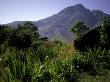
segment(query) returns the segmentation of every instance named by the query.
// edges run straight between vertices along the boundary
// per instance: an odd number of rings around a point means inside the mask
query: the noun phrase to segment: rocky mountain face
[[[34,24],[38,26],[39,32],[42,36],[46,36],[47,37],[51,40],[57,39],[59,40],[68,41],[72,41],[70,40],[74,39],[74,37],[72,33],[70,31],[71,26],[77,22],[80,21],[86,22],[85,23],[90,29],[94,29],[92,28],[98,25],[100,25],[101,21],[100,21],[104,15],[105,16],[110,17],[110,15],[108,15],[104,13],[103,12],[98,10],[94,10],[90,11],[90,10],[85,8],[83,5],[79,4],[76,4],[78,5],[68,7],[64,9],[58,13],[54,15],[44,19],[37,21],[32,21]],[[8,25],[16,27],[18,25],[16,24],[21,24],[25,21],[17,21],[13,22],[8,24]]]

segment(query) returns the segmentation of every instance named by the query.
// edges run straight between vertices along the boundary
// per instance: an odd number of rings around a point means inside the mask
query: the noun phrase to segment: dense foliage
[[[75,49],[72,45],[72,44],[61,42],[63,41],[56,41],[58,40],[52,41],[47,41],[47,38],[45,37],[40,37],[38,31],[37,27],[35,26],[30,22],[25,22],[24,24],[20,25],[17,26],[19,27],[15,29],[7,26],[1,26],[0,29],[0,82],[90,82],[92,80],[88,81],[91,77],[94,79],[96,79],[98,80],[95,81],[93,80],[92,82],[102,82],[104,79],[105,81],[106,82],[110,82],[110,79],[105,77],[109,77],[110,63],[110,50],[107,50],[99,48],[88,48],[86,52],[80,52]],[[84,78],[86,78],[87,76],[87,79]],[[99,77],[98,79],[97,78],[98,77]]]
[[[110,20],[108,18],[104,17],[103,18],[101,28],[100,30],[99,28],[100,38],[100,43],[105,49],[106,47],[107,49],[108,45],[110,45]],[[110,47],[109,47],[109,48],[110,48]]]
[[[70,30],[72,31],[70,32],[73,32],[76,36],[76,38],[79,37],[87,32],[89,29],[84,22],[77,22],[76,24],[72,26]]]
[[[108,49],[109,51],[110,47],[110,21],[107,17],[103,17],[102,24],[101,25],[94,28],[95,29],[91,29],[91,31],[87,32],[87,33],[82,35],[82,36],[77,37],[74,41],[74,44],[75,48],[81,51],[86,51],[88,47],[89,48],[91,48],[98,47],[96,48],[101,47],[103,50],[105,47],[106,51]]]

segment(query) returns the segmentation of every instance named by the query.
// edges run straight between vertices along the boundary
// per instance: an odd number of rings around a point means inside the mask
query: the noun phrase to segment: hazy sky
[[[50,16],[54,14],[58,13],[58,12],[66,7],[71,6],[78,4],[82,4],[87,8],[91,10],[92,9],[98,9],[104,11],[106,13],[110,14],[110,0],[0,0],[0,24],[9,23],[15,21],[26,21],[24,20],[34,21],[42,19]]]

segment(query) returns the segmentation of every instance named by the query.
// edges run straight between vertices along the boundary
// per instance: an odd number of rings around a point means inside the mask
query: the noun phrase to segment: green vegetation
[[[0,26],[0,82],[104,82],[110,82],[110,50],[107,50],[100,48],[87,49],[87,51],[85,52],[80,52],[75,49],[71,43],[63,43],[65,42],[54,40],[56,41],[47,41],[47,38],[45,37],[40,37],[37,27],[35,26],[30,22],[25,22],[24,24],[20,25],[19,24],[17,29],[16,29],[6,26]]]
[[[85,24],[84,22],[77,22],[76,24],[71,27],[70,31],[76,34],[74,35],[77,37],[79,37],[88,31],[89,29]]]
[[[103,17],[102,24],[101,26],[103,27],[100,29],[99,28],[100,38],[100,44],[103,45],[104,48],[108,46],[106,45],[109,45],[110,39],[109,40],[110,34],[110,21],[107,17]]]

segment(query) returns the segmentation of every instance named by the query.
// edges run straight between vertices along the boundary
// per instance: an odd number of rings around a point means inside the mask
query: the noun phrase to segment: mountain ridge
[[[93,27],[95,27],[99,25],[100,25],[102,17],[105,16],[109,17],[110,19],[110,15],[106,14],[103,12],[99,10],[92,10],[92,11],[86,8],[81,4],[76,4],[78,5],[71,6],[66,8],[62,10],[56,14],[51,16],[44,19],[43,19],[36,21],[32,21],[32,23],[38,26],[39,32],[42,36],[46,36],[47,37],[51,40],[57,39],[59,40],[68,41],[72,41],[70,40],[74,39],[73,34],[70,32],[69,31],[70,27],[74,24],[79,21],[84,21],[87,26],[91,29],[93,29]],[[25,21],[16,21],[12,23],[7,24],[10,26],[16,27],[18,23],[19,24],[21,24]]]

